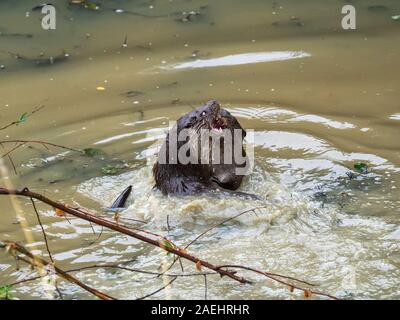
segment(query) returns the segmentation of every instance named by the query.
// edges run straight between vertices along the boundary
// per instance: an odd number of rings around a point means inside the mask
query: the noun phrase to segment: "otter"
[[[246,132],[234,116],[226,110],[221,108],[217,101],[211,100],[204,105],[184,115],[178,119],[174,127],[169,131],[158,155],[158,159],[153,167],[153,174],[155,181],[155,188],[159,189],[164,195],[191,195],[212,190],[232,191],[238,189],[244,176],[237,174],[236,168],[245,167],[245,162],[240,164],[235,161],[234,152],[228,153],[224,135],[207,149],[199,142],[202,130],[205,129],[215,136],[220,135],[225,128],[231,132],[232,141],[241,148],[240,152],[243,159],[247,159],[243,146],[243,142]],[[186,153],[181,153],[193,160],[197,159],[199,161],[188,161],[179,157],[179,153],[186,143]],[[220,153],[220,163],[213,163],[214,156],[213,149]],[[204,162],[199,160],[204,155],[208,156],[208,161]],[[177,138],[186,130],[185,140]],[[237,195],[249,195],[238,191]],[[225,161],[224,154],[230,159],[230,161]],[[170,153],[174,148],[176,155]],[[219,143],[219,149],[215,148]],[[234,130],[239,133],[235,135]]]

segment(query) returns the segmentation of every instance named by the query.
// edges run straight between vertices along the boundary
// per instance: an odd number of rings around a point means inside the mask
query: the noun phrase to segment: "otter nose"
[[[219,112],[220,108],[220,104],[215,100],[211,100],[206,103],[206,105],[209,109],[210,108],[212,113],[216,113]]]

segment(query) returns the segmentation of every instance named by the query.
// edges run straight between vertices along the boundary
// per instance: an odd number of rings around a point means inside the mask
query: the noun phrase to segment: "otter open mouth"
[[[222,130],[227,128],[227,127],[223,119],[219,117],[217,117],[213,123],[212,125],[212,129],[213,131],[218,133],[222,133]]]

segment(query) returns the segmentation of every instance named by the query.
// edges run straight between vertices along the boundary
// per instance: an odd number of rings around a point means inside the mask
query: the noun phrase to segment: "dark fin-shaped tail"
[[[132,190],[132,186],[128,186],[116,199],[110,207],[110,209],[126,208],[125,207],[125,205],[126,201],[130,194]]]

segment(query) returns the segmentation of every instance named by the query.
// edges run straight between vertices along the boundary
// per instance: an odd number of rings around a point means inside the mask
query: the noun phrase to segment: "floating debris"
[[[202,14],[199,12],[195,11],[192,11],[188,12],[182,12],[183,18],[177,19],[177,21],[184,22],[189,22],[193,21],[193,20],[196,16],[200,16]]]
[[[129,90],[131,91],[128,91],[122,94],[123,95],[125,95],[127,97],[136,97],[136,96],[144,94],[143,92],[139,91]]]
[[[350,181],[351,180],[358,178],[357,177],[357,176],[354,172],[348,171],[347,170],[346,174]]]
[[[122,14],[133,15],[148,18],[164,18],[170,16],[168,15],[150,15],[134,11],[131,11],[120,8],[102,8],[105,10],[110,10],[118,14]]]
[[[305,25],[305,24],[302,20],[295,16],[291,16],[289,21],[276,21],[271,24],[273,26],[289,26],[300,27],[304,27]]]
[[[69,3],[71,5],[79,6],[86,9],[93,10],[98,10],[100,9],[100,5],[94,2],[87,0],[70,0]]]
[[[96,90],[99,91],[105,91],[106,90],[105,87],[101,86],[96,87]]]
[[[83,150],[85,155],[89,157],[94,157],[102,155],[104,155],[104,153],[101,149],[95,148],[86,148]]]
[[[149,51],[152,50],[152,43],[151,42],[141,45],[136,45],[136,48],[147,50]]]
[[[384,5],[372,5],[368,6],[368,8],[369,11],[380,12],[388,10],[388,7]]]
[[[63,52],[63,53],[55,57],[51,56],[48,58],[46,58],[36,59],[35,62],[37,66],[47,66],[66,61],[69,57],[69,54],[65,52]]]
[[[128,38],[126,34],[124,40],[124,41],[122,45],[123,48],[127,48],[128,46]]]
[[[7,53],[11,55],[14,59],[30,62],[36,65],[37,66],[48,66],[65,61],[69,58],[69,54],[64,51],[63,52],[63,53],[57,56],[52,56],[44,58],[32,58],[25,56],[21,55],[21,54],[8,51]],[[39,57],[44,57],[44,52],[40,53]]]
[[[0,32],[0,37],[12,37],[19,38],[17,37],[24,38],[32,38],[33,36],[32,34],[26,33],[12,33]]]
[[[172,105],[176,105],[180,103],[180,98],[175,98],[175,99],[171,101],[171,103]]]
[[[211,56],[211,52],[204,53],[199,50],[194,50],[191,55],[187,58],[187,60],[202,59],[207,58]]]
[[[400,15],[395,15],[390,18],[395,21],[400,21]]]

